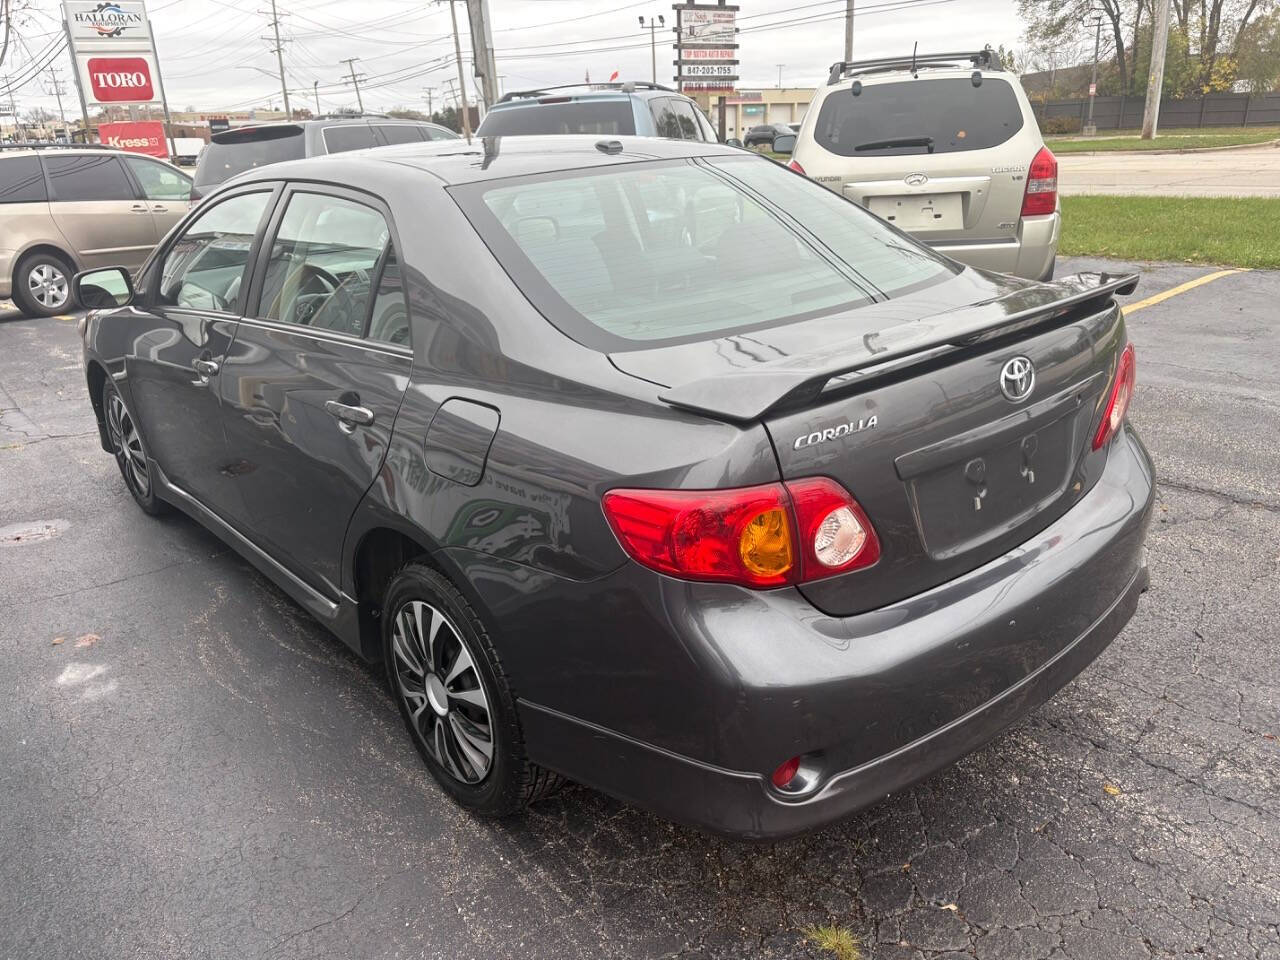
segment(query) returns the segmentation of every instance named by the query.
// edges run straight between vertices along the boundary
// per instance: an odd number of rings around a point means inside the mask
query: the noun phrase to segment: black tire
[[[25,316],[32,317],[47,317],[66,313],[76,308],[72,285],[74,269],[65,258],[50,253],[36,252],[25,255],[17,264],[12,280],[12,298]]]
[[[461,592],[437,570],[413,561],[396,573],[386,591],[381,620],[388,685],[416,747],[434,778],[455,801],[476,814],[488,817],[508,816],[555,792],[564,782],[562,777],[527,761],[513,694],[483,621]],[[486,768],[472,759],[483,755],[485,726],[480,720],[482,710],[488,717],[490,757]],[[446,686],[442,678],[462,661],[458,649],[464,649],[471,662]],[[412,666],[416,655],[418,665],[426,667],[420,681]],[[430,644],[432,614],[441,615]],[[485,702],[483,708],[477,704],[477,687]]]
[[[168,505],[157,497],[154,472],[132,415],[113,381],[108,376],[103,383],[101,401],[108,440],[127,488],[138,506],[148,515],[159,516],[169,511]]]

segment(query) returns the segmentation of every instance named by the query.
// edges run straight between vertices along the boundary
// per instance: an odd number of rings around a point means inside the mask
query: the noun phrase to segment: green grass
[[[1058,252],[1063,255],[1092,255],[1122,259],[1176,261],[1244,267],[1280,269],[1280,198],[1229,198],[1110,196],[1095,195],[1062,197],[1063,232]]]
[[[802,931],[806,938],[812,942],[820,949],[830,954],[837,960],[861,960],[862,956],[857,938],[848,930],[842,927],[829,925],[807,927]]]
[[[1047,138],[1046,143],[1055,154],[1099,151],[1103,152],[1168,149],[1184,149],[1253,144],[1280,139],[1280,127],[1275,126],[1259,127],[1232,127],[1197,129],[1174,129],[1160,132],[1153,140],[1142,140],[1137,132],[1105,132],[1096,137],[1088,138],[1076,136]]]

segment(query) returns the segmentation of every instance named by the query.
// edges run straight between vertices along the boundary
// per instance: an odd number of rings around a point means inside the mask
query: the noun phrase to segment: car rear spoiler
[[[817,399],[832,380],[863,382],[989,339],[1048,322],[1086,304],[1133,293],[1139,283],[1137,274],[1077,273],[1050,283],[1032,285],[1001,297],[937,315],[891,326],[813,353],[793,356],[705,379],[692,381],[663,391],[659,397],[672,406],[719,419],[746,421],[756,420],[777,409],[805,405]]]

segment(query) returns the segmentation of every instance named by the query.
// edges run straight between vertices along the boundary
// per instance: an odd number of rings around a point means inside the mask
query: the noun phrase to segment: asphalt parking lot
[[[0,776],[0,958],[438,957],[443,958],[817,958],[799,930],[812,923],[839,923],[863,938],[868,958],[1280,958],[1280,677],[1275,646],[1280,594],[1280,272],[1225,275],[1131,313],[1139,381],[1132,417],[1151,449],[1160,475],[1159,503],[1149,542],[1152,585],[1135,618],[1103,657],[1048,704],[990,745],[939,776],[823,832],[781,844],[751,845],[708,838],[582,788],[571,788],[516,822],[477,822],[450,804],[421,766],[379,677],[210,534],[186,519],[151,520],[136,509],[98,440],[82,379],[74,322],[0,316]],[[1134,302],[1216,272],[1213,267],[1147,266]],[[1074,260],[1059,272],[1104,264]]]

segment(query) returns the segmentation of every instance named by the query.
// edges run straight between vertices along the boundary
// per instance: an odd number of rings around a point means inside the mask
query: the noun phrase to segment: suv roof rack
[[[120,148],[107,144],[95,143],[56,143],[34,142],[19,142],[15,143],[5,142],[0,144],[0,150],[32,150],[55,149],[82,149],[119,150]]]
[[[916,54],[859,61],[840,61],[832,64],[827,84],[831,85],[840,82],[846,75],[890,71],[908,67],[914,73],[919,67],[956,66],[967,63],[978,69],[1001,71],[1005,69],[998,53],[987,45],[980,50],[930,54]]]
[[[658,90],[673,93],[680,92],[666,86],[648,81],[623,81],[621,82],[591,83],[578,83],[544,87],[529,90],[513,91],[503,95],[498,102],[503,103],[518,99],[525,99],[541,97],[552,91],[556,91],[580,88],[591,90],[603,89],[618,90],[628,93],[636,89]]]

